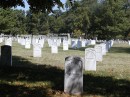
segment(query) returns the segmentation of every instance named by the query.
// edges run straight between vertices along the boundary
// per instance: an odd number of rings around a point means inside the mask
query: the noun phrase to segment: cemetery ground
[[[14,42],[13,45],[12,49],[13,61],[13,66],[11,67],[0,67],[0,97],[75,97],[77,96],[65,94],[63,91],[64,91],[64,67],[65,57],[74,55],[84,57],[85,52],[83,48],[75,50],[71,49],[67,51],[63,51],[61,46],[59,49],[58,54],[51,54],[51,50],[46,43],[44,47],[42,50],[42,58],[34,58],[33,55],[33,50],[31,49],[27,50],[22,46]],[[80,96],[85,97],[130,97],[130,47],[127,42],[122,44],[114,44],[113,46],[108,53],[104,56],[103,57],[103,61],[101,62],[97,62],[97,70],[95,71],[84,71],[83,80],[83,85],[84,91],[83,95]],[[87,46],[90,47],[92,46]]]

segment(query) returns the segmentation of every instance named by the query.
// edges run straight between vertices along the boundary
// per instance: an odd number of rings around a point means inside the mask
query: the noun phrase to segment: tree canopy
[[[61,1],[62,0],[26,0],[30,7],[30,11],[31,10],[35,12],[40,12],[38,11],[46,12],[44,11],[52,12],[52,8],[56,5],[60,6],[58,7],[63,7],[63,5]],[[0,0],[0,8],[8,8],[20,6],[25,7],[24,0]],[[72,1],[74,0],[69,0],[70,3],[74,2]]]
[[[21,10],[11,9],[10,8],[6,9],[1,8],[0,11],[0,33],[11,34],[43,34],[45,35],[51,33],[59,34],[64,33],[70,33],[72,37],[79,37],[84,34],[84,38],[91,38],[98,37],[98,39],[114,39],[118,38],[123,37],[126,39],[130,36],[130,3],[126,0],[102,0],[102,2],[97,2],[97,0],[81,0],[74,2],[73,3],[71,7],[71,3],[67,0],[65,5],[66,9],[67,10],[63,12],[59,9],[55,10],[54,9],[52,14],[49,14],[49,12],[45,12],[39,11],[36,13],[32,13],[32,10],[28,10],[27,12]]]

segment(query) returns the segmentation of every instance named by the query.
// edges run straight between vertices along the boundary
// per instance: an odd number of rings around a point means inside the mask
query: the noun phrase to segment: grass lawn
[[[64,51],[63,52],[62,47],[57,48],[59,49],[59,53],[57,54],[51,54],[51,50],[46,43],[43,49],[42,50],[42,58],[34,58],[32,57],[33,53],[33,49],[27,50],[23,49],[25,48],[19,44],[15,42],[14,41],[12,49],[13,55],[13,67],[0,67],[0,97],[77,97],[73,95],[68,95],[63,92],[64,86],[64,63],[65,57],[70,56],[79,56],[84,57],[84,48],[79,49],[75,50]],[[84,71],[84,92],[82,96],[83,97],[130,97],[130,47],[127,42],[122,44],[114,44],[113,46],[108,53],[104,56],[103,57],[103,61],[97,63],[97,71]],[[91,47],[93,46],[89,46],[87,47]]]

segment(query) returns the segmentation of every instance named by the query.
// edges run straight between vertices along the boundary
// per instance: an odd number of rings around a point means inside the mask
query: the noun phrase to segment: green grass
[[[65,57],[74,55],[84,57],[84,49],[86,48],[82,48],[75,50],[71,49],[68,51],[63,51],[61,46],[59,49],[59,53],[57,54],[51,54],[51,50],[46,43],[45,46],[42,50],[42,58],[34,58],[32,57],[33,51],[32,49],[28,50],[25,50],[24,47],[16,43],[13,43],[12,51],[13,53],[13,67],[5,67],[1,66],[0,69],[0,97],[73,97],[72,95],[68,95],[63,92],[64,86],[64,63]],[[103,61],[97,63],[97,71],[84,71],[84,92],[82,96],[85,97],[130,97],[130,45],[129,47],[127,43],[123,44],[114,44],[114,45],[107,54],[107,55],[103,56]],[[88,46],[91,47],[93,46]]]

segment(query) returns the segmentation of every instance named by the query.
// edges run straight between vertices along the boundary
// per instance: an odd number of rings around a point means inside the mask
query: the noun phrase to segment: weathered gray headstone
[[[82,94],[83,90],[83,62],[82,58],[74,56],[69,56],[71,57],[66,57],[65,60],[65,72],[64,87],[64,92],[70,94],[78,95]]]
[[[83,41],[79,40],[77,42],[77,48],[81,48],[82,46],[82,42]]]
[[[3,46],[1,46],[1,65],[12,66],[12,50],[11,46],[5,45]]]

